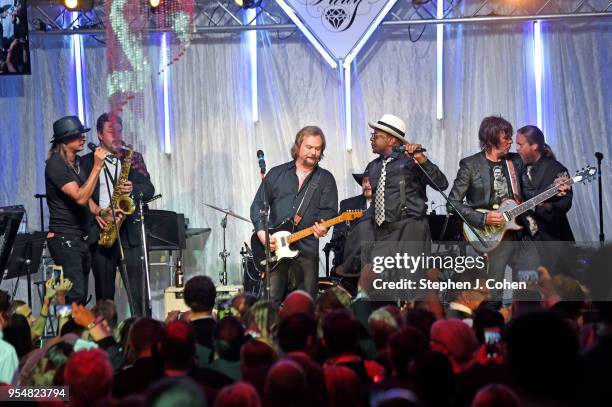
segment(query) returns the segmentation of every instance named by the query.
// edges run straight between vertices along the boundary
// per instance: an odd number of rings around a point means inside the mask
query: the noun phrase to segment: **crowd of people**
[[[28,35],[28,26],[25,1],[20,0],[0,0],[0,74],[7,73],[13,73],[26,74],[30,73]]]
[[[612,358],[612,306],[607,302],[590,301],[588,291],[573,277],[551,274],[542,266],[538,282],[507,307],[496,309],[481,290],[457,290],[442,302],[436,292],[425,300],[404,304],[371,301],[361,288],[354,298],[338,285],[322,292],[314,299],[302,289],[291,292],[279,307],[276,303],[241,293],[225,304],[216,304],[216,288],[211,278],[198,274],[185,283],[184,300],[190,311],[168,313],[164,321],[135,316],[118,322],[115,304],[110,300],[100,300],[90,309],[74,303],[70,314],[46,322],[54,301],[62,305],[71,284],[67,279],[47,282],[45,301],[39,317],[34,319],[28,306],[0,291],[0,321],[3,337],[0,341],[0,380],[7,386],[69,386],[71,406],[155,405],[160,406],[433,406],[605,406],[611,398],[609,381]],[[59,328],[55,337],[46,336],[50,324]],[[491,340],[491,332],[499,333],[497,340]]]

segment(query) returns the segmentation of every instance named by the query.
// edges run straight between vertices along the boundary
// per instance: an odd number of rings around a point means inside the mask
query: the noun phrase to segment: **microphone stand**
[[[148,253],[146,235],[146,228],[144,218],[144,202],[142,192],[140,192],[138,196],[138,210],[139,212],[137,222],[140,222],[142,251],[141,260],[141,266],[144,276],[142,283],[142,305],[143,315],[149,317],[151,314],[150,303],[151,305],[150,276],[150,271]],[[158,198],[159,197],[154,197],[146,203]]]
[[[43,204],[43,200],[48,196],[45,194],[38,194],[38,193],[34,195],[34,198],[39,200],[39,205],[40,225],[40,231],[44,233],[44,217]]]
[[[261,167],[260,171],[261,181],[261,185],[263,194],[264,208],[260,210],[260,216],[263,217],[264,222],[265,244],[265,249],[266,261],[265,265],[266,293],[266,300],[269,301],[271,293],[270,271],[270,263],[271,259],[270,248],[269,221],[269,203],[266,196],[266,189],[264,184],[265,174],[265,168]]]
[[[599,198],[598,202],[599,208],[600,233],[599,234],[600,246],[603,247],[605,240],[604,228],[603,217],[603,206],[602,183],[602,178],[601,163],[603,159],[603,154],[600,152],[596,152],[595,155],[597,160],[598,172],[598,188]]]
[[[325,256],[325,272],[326,278],[330,278],[330,270],[329,263],[330,253],[333,248],[333,244],[329,241],[328,244],[327,242],[322,250],[324,252]]]
[[[436,183],[422,166],[416,159],[413,154],[408,154],[412,159],[434,187],[443,197],[448,204],[452,207],[455,212],[462,220],[474,234],[478,239],[481,244],[486,248],[488,245],[474,228],[461,213],[448,197]]]
[[[222,227],[223,231],[223,251],[220,252],[219,255],[221,257],[223,264],[223,270],[220,274],[220,281],[223,286],[227,285],[227,260],[230,254],[226,249],[226,231],[228,215],[227,212],[220,223]]]
[[[111,208],[112,222],[117,238],[117,243],[119,248],[120,260],[120,270],[125,286],[131,315],[134,316],[135,310],[135,304],[134,304],[127,271],[127,265],[124,253],[124,250],[115,213],[114,208],[112,206],[112,194],[110,189],[109,176],[109,172],[104,159],[103,163],[107,192],[111,200]],[[120,160],[117,160],[117,165],[120,165]],[[115,189],[121,186],[115,185]]]

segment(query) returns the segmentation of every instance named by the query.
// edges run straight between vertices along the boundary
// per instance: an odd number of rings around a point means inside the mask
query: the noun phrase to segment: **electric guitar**
[[[484,253],[490,252],[499,246],[507,230],[519,230],[523,228],[515,222],[516,217],[528,211],[533,209],[539,204],[554,196],[558,193],[558,185],[565,184],[569,185],[592,181],[597,172],[596,167],[588,166],[576,173],[574,177],[568,178],[559,184],[553,185],[543,192],[532,198],[520,204],[512,199],[506,199],[501,202],[500,206],[496,211],[503,215],[505,222],[504,226],[499,226],[487,225],[483,228],[474,228],[487,245],[485,246],[481,242],[465,223],[463,225],[463,231],[465,239],[473,246],[476,251]],[[482,209],[477,209],[477,211],[484,213],[490,212],[490,210]]]
[[[311,227],[292,233],[291,232],[295,226],[291,219],[285,221],[277,227],[269,230],[270,236],[275,238],[277,248],[275,252],[271,252],[270,267],[271,271],[275,269],[282,260],[296,257],[299,253],[299,250],[292,250],[290,245],[313,234],[315,230]],[[251,244],[254,263],[258,268],[265,267],[266,260],[265,247],[260,241],[256,233],[251,236]],[[358,210],[353,211],[347,211],[336,217],[320,223],[327,228],[342,222],[348,222],[363,217],[364,211]]]

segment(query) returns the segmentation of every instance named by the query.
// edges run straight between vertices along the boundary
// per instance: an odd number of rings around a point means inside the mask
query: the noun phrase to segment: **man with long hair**
[[[450,194],[449,199],[470,224],[477,228],[483,228],[487,225],[503,227],[505,223],[503,215],[497,210],[504,199],[514,199],[520,202],[524,196],[523,187],[526,175],[523,162],[518,154],[510,152],[513,132],[512,125],[501,116],[492,116],[482,119],[478,135],[481,151],[460,161],[460,166]],[[506,265],[510,264],[514,270],[533,270],[539,264],[533,264],[538,256],[532,252],[528,252],[527,245],[504,243],[489,254],[488,277],[498,282],[503,281]],[[521,234],[510,231],[506,233],[506,240],[518,242],[526,238]],[[493,289],[489,293],[497,304],[501,303],[503,290]],[[476,210],[485,209],[490,211],[484,213]]]
[[[87,176],[81,165],[81,160],[77,153],[83,150],[86,139],[85,135],[90,129],[84,127],[79,118],[75,116],[65,116],[53,123],[54,134],[45,169],[45,177],[47,200],[49,211],[49,232],[47,236],[48,247],[55,264],[63,267],[64,275],[73,282],[73,286],[66,296],[67,303],[76,302],[85,303],[87,296],[88,277],[90,266],[90,255],[86,240],[89,232],[92,215],[98,215],[102,209],[91,198],[105,159],[110,154],[100,147],[95,150],[92,169]]]
[[[314,228],[314,234],[295,243],[293,247],[301,252],[298,256],[283,262],[266,278],[270,278],[271,290],[271,298],[279,305],[291,288],[303,289],[316,299],[318,283],[319,244],[317,239],[327,234],[327,228],[317,222],[337,216],[338,196],[336,183],[332,174],[318,165],[323,156],[326,144],[323,132],[318,126],[306,126],[298,132],[291,150],[292,161],[273,168],[269,171],[257,192],[250,209],[250,216],[259,240],[265,245],[264,219],[261,214],[266,200],[270,207],[269,226],[274,228],[290,218],[296,231],[312,227]],[[271,251],[276,251],[276,242],[272,236],[270,240]],[[288,287],[291,281],[294,287]]]
[[[572,205],[573,193],[570,186],[566,184],[561,184],[557,195],[536,206],[535,210],[527,215],[529,222],[529,231],[535,241],[540,242],[560,242],[552,243],[538,244],[540,257],[544,265],[553,272],[557,261],[567,246],[565,242],[574,242],[574,236],[567,218],[567,213]],[[517,152],[521,157],[526,166],[527,180],[524,190],[526,199],[529,199],[545,191],[552,185],[560,182],[568,178],[568,169],[557,160],[549,145],[545,141],[544,133],[537,127],[530,124],[519,129],[516,136],[517,144]]]

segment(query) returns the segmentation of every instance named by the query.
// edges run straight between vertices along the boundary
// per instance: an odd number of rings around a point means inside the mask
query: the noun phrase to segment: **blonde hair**
[[[303,141],[306,136],[320,136],[322,140],[322,143],[320,161],[324,156],[324,152],[326,145],[326,140],[323,131],[317,126],[306,126],[298,131],[296,135],[294,143],[290,151],[291,155],[294,160],[297,159],[299,149]]]
[[[47,160],[55,153],[59,154],[62,159],[69,165],[71,164],[68,162],[67,153],[67,148],[65,143],[59,142],[54,142],[48,152],[47,156]]]

